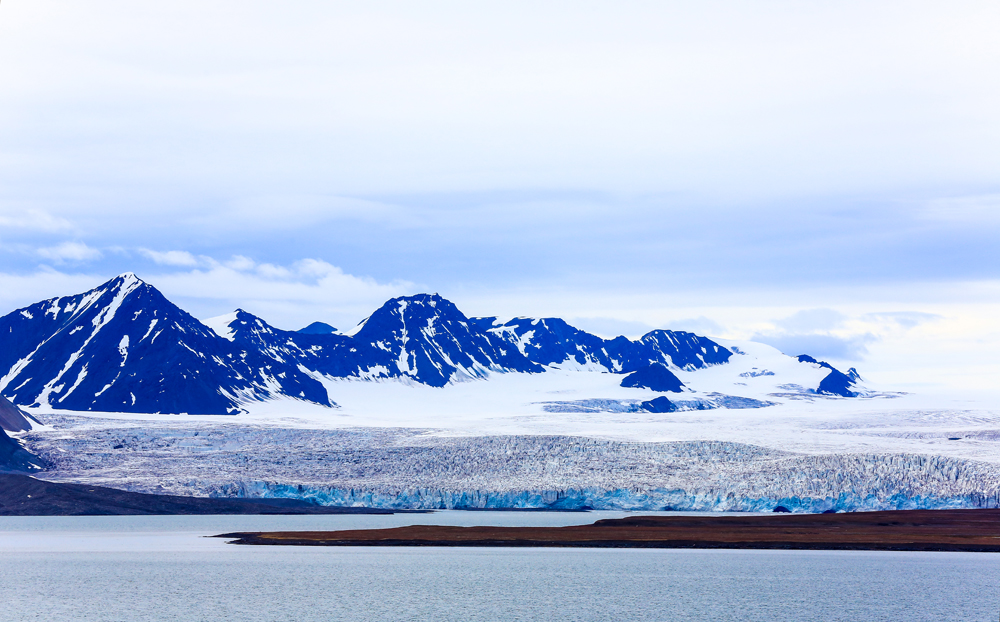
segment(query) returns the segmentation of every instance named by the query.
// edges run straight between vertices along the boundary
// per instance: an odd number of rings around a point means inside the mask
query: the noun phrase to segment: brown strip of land
[[[598,521],[589,525],[561,527],[469,527],[422,525],[383,529],[315,532],[268,532],[223,534],[217,537],[232,538],[235,544],[328,546],[414,546],[660,548],[807,549],[813,549],[1000,552],[1000,510],[913,510],[900,511],[760,516],[676,516],[643,516]]]

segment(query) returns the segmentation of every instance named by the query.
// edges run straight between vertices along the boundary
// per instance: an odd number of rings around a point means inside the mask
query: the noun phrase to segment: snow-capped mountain
[[[485,330],[492,340],[511,344],[530,361],[542,365],[567,364],[587,368],[601,368],[614,372],[633,372],[655,363],[687,370],[698,369],[727,362],[733,353],[707,338],[681,331],[653,330],[635,341],[622,337],[607,340],[574,328],[559,318],[517,318],[501,324],[495,317],[473,319],[477,326]]]
[[[538,374],[579,370],[624,375],[619,386],[658,392],[680,392],[686,390],[678,375],[727,365],[736,352],[708,338],[680,331],[655,330],[633,341],[624,337],[605,339],[574,328],[559,318],[517,318],[504,323],[494,318],[467,318],[454,304],[438,295],[423,294],[390,299],[347,335],[318,322],[300,331],[283,331],[242,310],[202,322],[175,306],[153,287],[128,272],[86,293],[40,302],[0,318],[0,392],[21,406],[117,412],[215,414],[235,413],[248,403],[284,397],[335,407],[328,380],[342,378],[365,380],[400,379],[437,388],[468,380],[481,380],[498,373]],[[845,375],[827,364],[802,355],[801,364],[829,370],[812,392],[854,397],[859,377],[853,369]],[[662,413],[671,403],[637,394],[636,404],[623,406]],[[699,408],[722,402],[715,398],[699,402]]]
[[[237,412],[240,402],[282,394],[329,405],[329,399],[321,383],[292,365],[277,366],[274,359],[252,348],[245,348],[221,338],[191,315],[171,303],[157,290],[128,272],[86,293],[43,301],[0,318],[0,334],[5,335],[0,355],[0,391],[16,404],[78,410],[220,414]]]

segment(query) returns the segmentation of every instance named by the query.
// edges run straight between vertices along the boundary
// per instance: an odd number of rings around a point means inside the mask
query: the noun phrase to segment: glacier
[[[304,499],[327,505],[360,506],[393,509],[529,508],[558,509],[729,511],[771,511],[779,505],[796,512],[904,509],[1000,507],[1000,465],[983,461],[901,453],[805,454],[740,443],[713,441],[648,442],[607,440],[559,435],[531,435],[447,437],[416,429],[372,428],[318,430],[225,424],[104,421],[99,427],[88,417],[50,416],[43,420],[54,432],[24,432],[21,437],[47,464],[46,480],[90,483],[135,491],[223,497],[268,497]]]

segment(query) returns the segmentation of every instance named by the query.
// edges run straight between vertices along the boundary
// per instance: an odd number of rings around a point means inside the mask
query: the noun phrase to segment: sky
[[[79,293],[125,271],[133,271],[197,317],[206,318],[241,307],[284,329],[296,329],[318,319],[348,329],[392,296],[438,291],[469,315],[558,316],[599,334],[637,336],[653,328],[683,329],[718,337],[764,341],[790,354],[808,352],[897,387],[977,388],[1000,376],[1000,252],[1000,5],[994,2],[576,2],[471,4],[459,2],[170,2],[4,0],[0,13],[0,314],[51,296]]]

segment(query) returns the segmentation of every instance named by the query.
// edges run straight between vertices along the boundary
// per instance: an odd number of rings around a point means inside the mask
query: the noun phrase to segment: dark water
[[[455,620],[467,621],[520,620],[791,620],[814,621],[845,620],[956,621],[997,620],[1000,610],[1000,554],[952,553],[531,549],[237,547],[199,536],[229,529],[316,528],[313,517],[187,517],[125,518],[0,519],[0,620],[21,620]],[[555,524],[590,522],[606,514],[571,515],[439,513],[418,521],[406,516],[398,521],[470,524]],[[349,522],[371,520],[364,517],[341,517]]]

